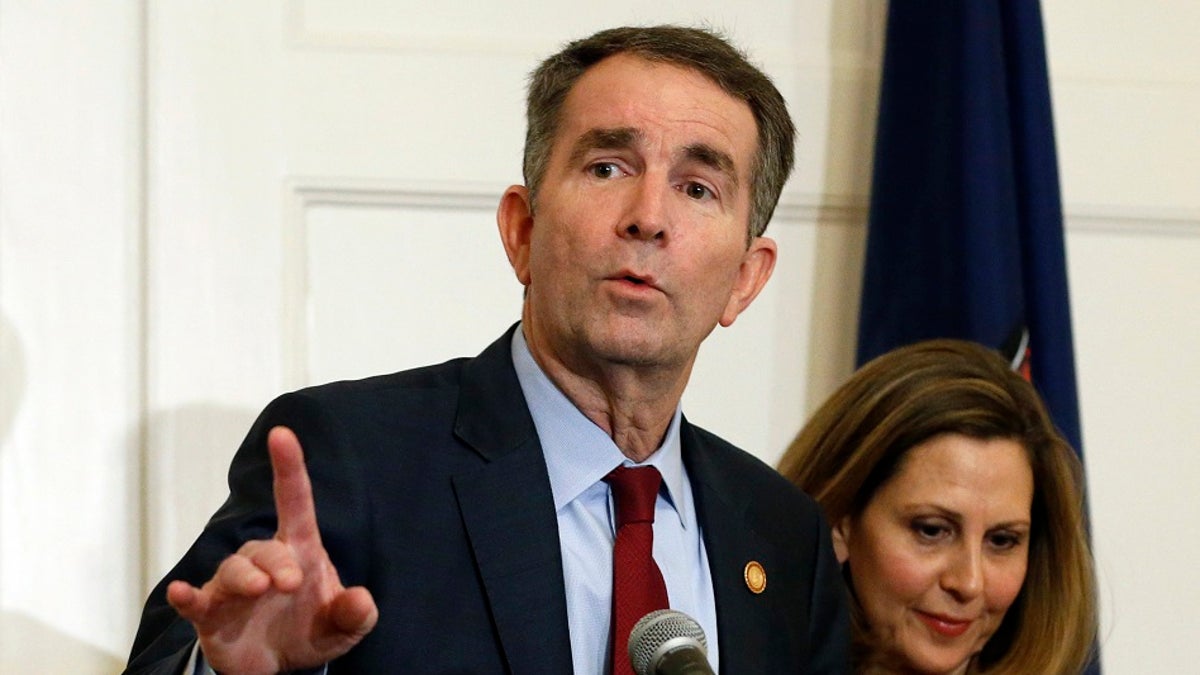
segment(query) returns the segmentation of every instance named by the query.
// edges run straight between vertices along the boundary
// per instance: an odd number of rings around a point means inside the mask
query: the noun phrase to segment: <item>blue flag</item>
[[[859,364],[898,346],[934,337],[967,338],[1001,350],[1031,379],[1064,436],[1082,455],[1061,204],[1043,30],[1038,0],[890,0],[888,16],[857,354]],[[1086,672],[1100,673],[1097,662]]]
[[[857,354],[859,364],[895,347],[931,337],[967,338],[1000,349],[1030,376],[1062,432],[1078,451],[1081,445],[1058,175],[1042,23],[1037,0],[893,0],[889,7]]]

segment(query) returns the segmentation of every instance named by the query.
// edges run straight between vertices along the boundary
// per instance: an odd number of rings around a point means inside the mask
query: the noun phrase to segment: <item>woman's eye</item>
[[[1008,550],[1016,547],[1021,543],[1022,539],[1020,535],[1013,533],[997,533],[989,536],[988,541],[993,548],[1003,550]]]
[[[948,536],[949,531],[947,527],[940,523],[916,521],[912,524],[912,528],[915,534],[925,540],[937,540]]]

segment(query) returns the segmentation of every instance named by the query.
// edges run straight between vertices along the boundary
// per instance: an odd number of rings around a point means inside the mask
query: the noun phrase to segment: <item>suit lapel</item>
[[[752,494],[736,482],[736,477],[714,460],[713,453],[691,426],[685,422],[681,439],[684,462],[688,471],[696,501],[697,516],[701,526],[712,575],[720,645],[721,671],[728,673],[747,673],[768,672],[771,658],[768,652],[773,623],[773,611],[769,591],[760,594],[752,593],[746,579],[746,565],[753,561],[762,565],[769,581],[772,575],[784,573],[775,562],[777,558],[773,546],[754,531],[747,517]]]
[[[512,329],[464,368],[455,433],[486,460],[479,468],[454,476],[454,485],[462,517],[487,595],[502,648],[511,673],[570,673],[572,669],[564,585],[556,516],[545,460],[510,357]]]

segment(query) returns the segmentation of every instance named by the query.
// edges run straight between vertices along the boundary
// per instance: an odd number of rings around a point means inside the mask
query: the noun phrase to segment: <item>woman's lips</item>
[[[965,633],[969,628],[972,622],[968,620],[957,619],[940,615],[931,614],[918,611],[917,614],[920,619],[935,632],[946,637],[958,637]]]

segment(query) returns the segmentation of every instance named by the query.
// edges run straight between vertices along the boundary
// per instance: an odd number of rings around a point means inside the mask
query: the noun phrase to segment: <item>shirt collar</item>
[[[537,431],[547,465],[556,511],[560,511],[617,466],[655,466],[661,473],[668,503],[672,506],[685,530],[692,528],[690,516],[694,511],[690,503],[679,503],[691,499],[690,491],[684,489],[685,474],[682,462],[680,438],[681,408],[678,403],[662,443],[656,451],[642,463],[637,464],[623,455],[609,436],[578,409],[554,384],[545,374],[532,356],[524,337],[523,328],[514,332],[511,351],[515,369]]]

